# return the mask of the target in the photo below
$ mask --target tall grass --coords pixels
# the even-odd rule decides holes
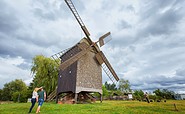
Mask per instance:
[[[61,104],[49,103],[45,102],[41,108],[41,110],[40,114],[171,114],[176,113],[181,114],[185,114],[185,100],[169,100],[171,101],[163,102],[153,102],[149,103],[136,101],[103,101],[103,103],[100,103],[98,100],[96,103],[88,104]],[[24,114],[28,113],[29,108],[31,104],[32,103],[10,103],[6,104],[0,104],[0,114]],[[36,112],[37,104],[36,104],[32,111],[32,113],[35,113]],[[179,111],[175,110],[174,104],[175,102],[176,107],[178,110]]]

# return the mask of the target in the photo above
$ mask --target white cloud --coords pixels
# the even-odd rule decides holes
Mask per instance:
[[[0,79],[1,77],[0,84],[0,88],[2,88],[5,83],[8,83],[16,79],[22,79],[23,81],[25,80],[29,80],[31,78],[30,71],[31,70],[25,70],[18,67],[19,65],[24,63],[24,62],[23,58],[19,57],[15,58],[9,58],[11,57],[4,58],[0,57]]]
[[[90,0],[86,1],[82,0],[77,1],[73,1],[81,17],[91,34],[92,41],[96,41],[103,34],[109,31],[112,33],[112,40],[106,44],[101,48],[117,73],[120,78],[124,78],[129,80],[132,86],[132,89],[137,89],[152,90],[156,88],[165,88],[180,92],[185,91],[181,88],[185,87],[183,82],[185,75],[185,70],[183,70],[185,66],[184,58],[185,42],[184,35],[185,23],[184,8],[185,2],[171,0],[167,1],[153,0],[146,0],[142,1],[134,0],[130,1],[124,0],[109,1],[105,0]],[[35,55],[42,54],[48,57],[60,51],[71,47],[79,41],[84,35],[77,22],[64,1],[56,0],[26,0],[28,1],[22,0],[18,2],[10,0],[2,0],[0,3],[1,8],[0,15],[0,56],[1,60],[0,71],[0,76],[3,80],[0,85],[2,85],[6,82],[13,79],[20,78],[24,79],[28,84],[30,81],[30,68],[32,59]],[[108,80],[108,77],[103,74],[103,78],[104,82]],[[4,75],[8,75],[5,79]]]

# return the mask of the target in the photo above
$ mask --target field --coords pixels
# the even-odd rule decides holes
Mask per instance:
[[[137,114],[177,114],[175,113],[181,114],[185,114],[185,100],[167,100],[167,102],[153,102],[149,103],[136,101],[103,101],[103,103],[101,103],[98,101],[95,102],[97,103],[87,104],[61,104],[49,103],[45,102],[41,108],[41,110],[40,114]],[[6,102],[0,104],[0,114],[27,114],[31,103],[6,103]],[[36,112],[37,104],[36,104],[32,111],[32,113],[35,113]],[[175,109],[174,104],[175,103],[177,110]]]

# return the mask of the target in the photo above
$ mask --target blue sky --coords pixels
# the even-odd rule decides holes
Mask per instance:
[[[133,90],[140,89],[147,91],[152,91],[158,88],[163,89],[167,89],[181,93],[185,92],[185,22],[185,1],[181,0],[115,0],[73,0],[76,7],[81,17],[91,34],[91,38],[93,41],[97,41],[99,37],[105,33],[110,31],[113,39],[100,49],[104,52],[104,53],[112,65],[119,77],[129,80]],[[7,0],[1,0],[0,3],[1,8],[0,13],[0,88],[3,88],[3,85],[15,79],[21,79],[28,84],[32,80],[32,76],[30,70],[32,63],[32,58],[37,55],[41,54],[48,57],[60,51],[71,47],[78,42],[84,35],[75,19],[67,6],[63,0],[21,0],[17,1]],[[103,82],[109,81],[108,77],[103,74]]]

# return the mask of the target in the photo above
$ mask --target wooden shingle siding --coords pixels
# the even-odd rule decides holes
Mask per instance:
[[[77,67],[77,83],[76,85],[79,89],[80,87],[86,89],[84,90],[82,89],[81,91],[87,91],[87,88],[89,88],[88,92],[89,91],[98,92],[102,89],[102,72],[101,67],[94,58],[95,56],[95,54],[91,52],[88,52],[87,54],[82,57],[82,58],[78,60]],[[96,91],[94,90],[99,89]]]

